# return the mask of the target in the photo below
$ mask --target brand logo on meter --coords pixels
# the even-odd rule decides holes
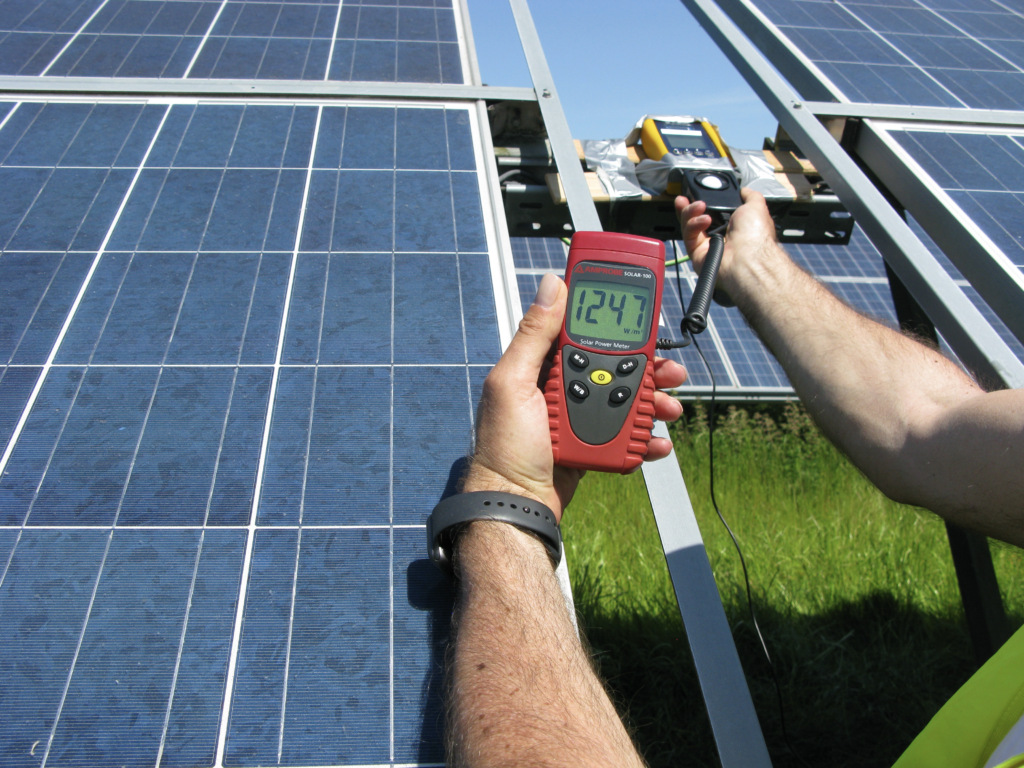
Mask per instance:
[[[617,276],[623,276],[623,270],[599,266],[580,264],[574,269],[574,273],[596,273]]]

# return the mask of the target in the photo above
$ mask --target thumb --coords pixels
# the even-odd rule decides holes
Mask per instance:
[[[544,276],[540,284],[534,301],[521,321],[517,332],[503,355],[501,362],[509,365],[526,380],[536,380],[545,359],[561,328],[567,296],[567,289],[564,283],[557,275],[550,273]]]

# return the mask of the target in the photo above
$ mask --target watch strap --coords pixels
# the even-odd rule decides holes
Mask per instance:
[[[459,533],[468,523],[479,520],[487,520],[506,523],[537,535],[545,546],[555,566],[560,563],[562,542],[559,528],[554,513],[545,505],[532,499],[509,493],[494,491],[479,491],[452,495],[439,502],[427,519],[426,527],[429,558],[443,571],[450,576],[454,576],[452,559],[455,541]]]

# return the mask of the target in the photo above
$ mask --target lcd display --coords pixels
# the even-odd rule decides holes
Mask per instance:
[[[568,329],[571,334],[608,341],[630,342],[633,346],[645,343],[650,328],[651,314],[651,290],[642,286],[602,281],[573,280]]]
[[[666,146],[671,153],[678,156],[686,154],[698,157],[718,157],[719,153],[710,139],[701,128],[671,128],[662,123],[657,123]]]

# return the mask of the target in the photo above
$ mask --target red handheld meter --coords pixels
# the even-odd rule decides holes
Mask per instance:
[[[567,308],[545,390],[554,460],[560,466],[624,473],[637,469],[646,454],[655,416],[653,365],[664,278],[664,243],[640,236],[599,232],[577,232],[572,238],[565,278],[569,293]]]

